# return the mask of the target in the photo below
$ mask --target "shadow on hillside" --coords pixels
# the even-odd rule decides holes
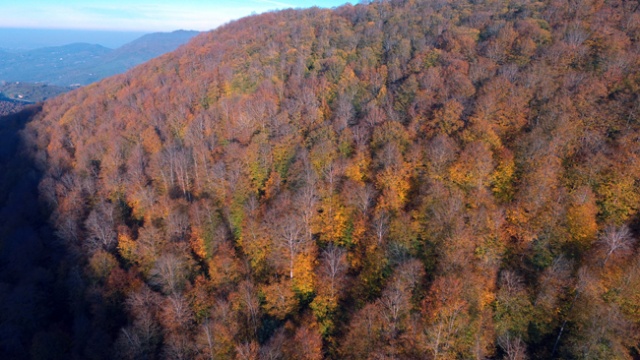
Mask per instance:
[[[47,223],[48,216],[38,198],[38,184],[42,175],[24,149],[21,131],[42,108],[35,104],[15,114],[0,117],[0,354],[6,359],[67,358],[72,348],[69,334],[73,333],[68,307],[67,274],[64,264],[65,250],[54,241],[53,232]]]

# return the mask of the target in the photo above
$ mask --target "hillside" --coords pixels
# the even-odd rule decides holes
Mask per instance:
[[[21,266],[24,261],[0,262],[0,286],[14,291],[1,293],[0,349],[11,358],[31,358],[158,359],[635,359],[640,352],[640,212],[640,116],[640,16],[634,3],[623,1],[594,2],[538,1],[497,2],[392,0],[336,8],[279,11],[245,18],[194,38],[189,44],[127,72],[49,100],[22,132],[22,150],[38,168],[40,213],[47,215],[56,241],[38,241],[49,234],[46,228],[28,238],[42,250],[34,266]],[[23,256],[20,231],[1,246]],[[41,256],[52,243],[59,247],[50,258]],[[39,295],[39,288],[53,294],[49,303]]]
[[[41,83],[9,82],[0,81],[0,98],[4,98],[15,101],[31,103],[40,102],[71,90],[74,88],[68,87],[55,86]]]
[[[19,112],[25,105],[24,103],[9,99],[4,98],[0,95],[0,117],[2,117],[15,113]]]
[[[79,43],[61,46],[14,52],[0,52],[0,80],[11,82],[21,82],[44,83],[62,86],[85,85],[116,74],[122,73],[135,66],[172,50],[185,43],[199,32],[191,31],[176,31],[171,33],[160,33],[148,34],[116,49],[111,49],[98,45]]]

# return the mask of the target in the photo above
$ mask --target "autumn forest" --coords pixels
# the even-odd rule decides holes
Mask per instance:
[[[12,359],[639,359],[640,347],[640,3],[622,0],[451,0],[382,0],[326,9],[287,10],[248,17],[195,37],[187,45],[117,76],[64,94],[2,121],[0,157],[0,352]]]

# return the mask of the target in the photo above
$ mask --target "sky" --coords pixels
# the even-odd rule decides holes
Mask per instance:
[[[74,29],[79,30],[101,30],[135,32],[171,31],[180,29],[204,31],[215,28],[231,20],[255,13],[260,13],[271,10],[290,8],[304,8],[314,6],[331,8],[345,4],[349,0],[236,0],[232,1],[226,0],[0,0],[0,28]]]

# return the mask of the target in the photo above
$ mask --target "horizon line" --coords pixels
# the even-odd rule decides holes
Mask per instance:
[[[133,33],[168,33],[180,31],[184,31],[205,32],[211,30],[201,30],[180,28],[173,30],[155,30],[151,29],[147,30],[131,29],[106,29],[84,28],[41,27],[26,27],[4,26],[0,25],[0,30],[30,30],[45,31],[49,30],[58,31],[81,31],[104,32]]]

